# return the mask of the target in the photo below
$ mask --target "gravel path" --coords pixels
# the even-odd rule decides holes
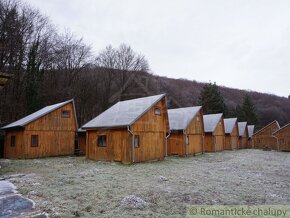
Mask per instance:
[[[130,217],[134,216],[147,217],[185,217],[186,205],[199,204],[239,205],[244,204],[254,205],[261,204],[290,204],[290,153],[255,150],[239,150],[237,151],[227,151],[216,153],[208,153],[194,157],[181,158],[177,157],[168,157],[165,161],[141,163],[130,166],[112,162],[99,162],[86,160],[82,157],[72,157],[50,158],[30,160],[12,160],[1,167],[0,176],[14,184],[18,187],[20,193],[36,202],[36,208],[49,214],[53,217],[101,217]],[[135,206],[130,208],[126,202],[130,203]],[[135,207],[142,202],[142,207]],[[23,176],[13,176],[17,174],[23,174]]]

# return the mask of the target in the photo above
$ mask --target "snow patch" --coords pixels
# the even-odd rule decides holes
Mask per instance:
[[[129,195],[122,199],[121,204],[121,205],[125,206],[129,208],[136,208],[141,209],[145,207],[146,207],[147,203],[148,202],[146,202],[142,199],[134,195]]]

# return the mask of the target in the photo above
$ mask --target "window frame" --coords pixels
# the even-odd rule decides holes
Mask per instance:
[[[16,136],[14,135],[13,134],[10,138],[10,147],[16,147]]]
[[[186,135],[185,142],[188,147],[189,144],[189,137],[190,136]]]
[[[106,148],[107,146],[107,135],[98,135],[97,138],[97,147]],[[103,141],[100,141],[101,140]]]
[[[62,110],[61,113],[61,117],[64,118],[70,118],[71,116],[71,111],[69,110]]]
[[[31,147],[39,147],[39,135],[31,135]],[[35,140],[37,141],[34,141]]]
[[[134,148],[140,148],[140,136],[138,135],[134,135]],[[138,142],[136,146],[136,141]],[[137,139],[138,140],[136,140],[136,139]]]
[[[161,116],[161,108],[159,107],[155,107],[154,110],[154,115]]]

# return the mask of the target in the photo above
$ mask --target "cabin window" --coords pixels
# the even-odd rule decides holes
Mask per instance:
[[[39,145],[38,135],[32,135],[31,138],[31,147],[38,147]]]
[[[15,147],[16,145],[16,136],[11,136],[11,147]]]
[[[70,118],[70,111],[66,110],[63,110],[61,113],[62,118]]]
[[[135,148],[139,148],[140,146],[140,140],[138,139],[140,139],[139,136],[140,135],[134,135],[134,146]]]
[[[161,113],[161,109],[159,108],[155,108],[154,110],[154,114],[157,115],[159,115],[160,117]]]
[[[186,145],[189,145],[189,136],[186,136]]]
[[[283,139],[279,139],[279,143],[280,145],[284,145],[285,144],[285,140]]]
[[[106,135],[102,135],[98,136],[98,138],[97,143],[98,147],[106,147],[107,145]]]

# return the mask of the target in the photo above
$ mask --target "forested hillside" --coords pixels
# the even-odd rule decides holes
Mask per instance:
[[[85,44],[82,39],[69,32],[61,34],[53,27],[48,18],[44,17],[36,10],[12,0],[5,0],[0,2],[0,72],[6,73],[12,76],[6,86],[0,92],[0,126],[20,118],[39,109],[44,106],[73,98],[75,100],[79,125],[83,124],[106,109],[117,101],[162,93],[166,93],[168,98],[168,108],[196,105],[199,95],[204,84],[199,82],[182,79],[172,79],[158,76],[149,71],[149,64],[144,56],[135,52],[130,46],[125,45],[115,48],[104,45],[104,50],[93,56],[90,47]],[[290,100],[282,97],[224,87],[220,87],[220,91],[228,108],[234,110],[237,104],[241,104],[245,93],[249,94],[256,106],[261,126],[277,118],[282,126],[290,121]]]

